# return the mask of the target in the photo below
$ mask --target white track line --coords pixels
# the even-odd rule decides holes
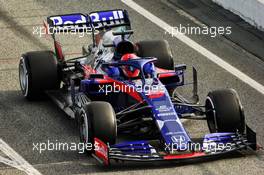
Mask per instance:
[[[8,158],[3,157],[0,156],[0,162],[18,169],[28,174],[29,175],[41,175],[41,173],[37,170],[24,159],[17,153],[5,142],[1,139],[0,140],[0,152],[1,150]]]
[[[137,12],[157,25],[168,33],[172,34],[178,39],[192,48],[198,52],[203,55],[216,64],[232,74],[259,92],[264,95],[264,86],[253,79],[233,66],[228,63],[222,59],[193,40],[185,35],[181,33],[180,33],[167,23],[161,19],[157,17],[136,3],[132,0],[121,0],[122,2]]]

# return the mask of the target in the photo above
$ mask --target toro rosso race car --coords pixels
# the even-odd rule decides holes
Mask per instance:
[[[47,32],[52,31],[51,35],[54,40],[55,51],[40,51],[28,52],[22,55],[19,65],[19,78],[22,92],[25,97],[30,100],[41,98],[46,93],[65,113],[78,122],[81,143],[93,145],[85,150],[106,166],[110,164],[110,160],[133,161],[147,161],[184,160],[217,156],[236,151],[241,151],[248,148],[257,150],[256,133],[246,126],[244,112],[237,93],[232,89],[222,89],[209,92],[204,105],[200,105],[197,93],[197,72],[193,67],[193,91],[192,98],[188,100],[179,93],[178,88],[186,85],[184,78],[186,65],[174,65],[172,53],[167,41],[162,40],[142,41],[134,43],[128,39],[133,34],[127,10],[113,10],[107,11],[93,12],[89,14],[73,14],[50,16],[44,24]],[[92,44],[82,47],[83,56],[65,60],[61,47],[55,37],[56,33],[67,31],[79,31],[88,30],[92,35]],[[200,139],[191,138],[181,122],[182,118],[189,119],[207,120],[210,132]]]

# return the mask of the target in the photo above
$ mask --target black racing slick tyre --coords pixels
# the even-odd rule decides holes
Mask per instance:
[[[94,138],[98,138],[99,139],[105,143],[111,145],[115,144],[117,135],[117,131],[116,116],[114,111],[111,105],[110,104],[106,102],[96,101],[97,102],[92,102],[84,105],[81,109],[78,117],[80,133],[80,142],[86,144],[86,145],[93,144],[94,142]],[[93,150],[85,150],[89,153],[93,152],[91,151]]]
[[[25,54],[22,55],[20,60],[19,67],[19,78],[21,90],[24,96],[28,99],[36,99],[43,95],[46,90],[58,89],[60,86],[60,81],[58,71],[58,63],[56,58],[53,52],[51,51],[37,51],[35,52],[29,52]]]
[[[157,67],[169,70],[174,70],[174,64],[172,52],[168,42],[165,40],[152,40],[148,41],[141,41],[136,44],[137,50],[137,55],[141,57],[154,57],[158,59],[155,65]]]
[[[205,105],[206,111],[206,116],[209,129],[211,133],[220,132],[233,132],[244,133],[245,127],[245,119],[242,105],[241,104],[240,100],[236,91],[232,89],[222,89],[224,90],[219,90],[213,91],[209,93],[206,99]]]

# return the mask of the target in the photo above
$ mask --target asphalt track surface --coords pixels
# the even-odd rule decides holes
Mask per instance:
[[[191,78],[191,67],[195,66],[198,70],[199,92],[202,103],[210,90],[222,88],[232,88],[236,89],[241,98],[242,103],[245,109],[247,124],[257,132],[258,143],[264,146],[264,95],[253,88],[229,72],[220,67],[178,39],[167,34],[159,27],[120,1],[108,0],[53,1],[43,0],[27,0],[23,1],[9,0],[0,0],[0,118],[0,138],[24,159],[42,174],[79,174],[102,173],[127,174],[251,174],[264,174],[264,158],[263,151],[259,151],[257,154],[235,155],[216,160],[190,163],[179,163],[175,162],[163,163],[149,163],[145,164],[135,163],[114,164],[109,168],[105,168],[97,164],[94,159],[76,151],[45,151],[41,153],[33,149],[33,143],[45,143],[49,140],[55,142],[78,142],[78,132],[73,121],[69,119],[49,100],[34,102],[28,102],[22,97],[19,87],[17,67],[21,53],[37,50],[46,50],[53,47],[51,41],[33,34],[33,26],[42,26],[42,20],[51,15],[78,12],[86,13],[97,10],[123,8],[128,10],[135,33],[132,40],[161,39],[167,39],[173,49],[175,64],[185,63],[189,67],[187,77]],[[204,35],[190,35],[189,37],[259,83],[264,85],[264,62],[260,59],[223,36],[218,36],[214,38]],[[138,4],[172,26],[186,25],[195,26],[200,25],[200,21],[187,14],[181,9],[163,0],[135,0]],[[70,37],[63,40],[65,53],[69,58],[79,54],[84,43],[91,42],[89,38],[74,39]],[[192,137],[203,136],[208,130],[205,121],[188,121],[184,123]],[[0,175],[25,174],[24,172],[0,162]],[[4,153],[0,151],[0,156],[7,157]],[[248,39],[248,45],[253,44]]]

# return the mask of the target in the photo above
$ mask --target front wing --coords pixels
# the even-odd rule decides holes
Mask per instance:
[[[221,142],[221,143],[225,142],[225,144],[230,144],[229,148],[225,147],[221,149],[211,149],[195,151],[185,151],[181,152],[173,153],[166,151],[159,151],[151,145],[149,141],[139,141],[129,142],[108,146],[99,139],[95,138],[95,143],[98,148],[93,155],[99,162],[105,165],[109,165],[111,160],[147,162],[154,161],[166,161],[170,160],[179,161],[199,159],[206,159],[212,157],[217,157],[228,154],[232,152],[239,151],[249,148],[254,149],[252,150],[257,150],[256,137],[256,133],[247,127],[246,135],[242,135],[233,133],[228,133],[224,135],[233,139],[224,141],[224,139],[216,141],[212,141],[217,144]]]

